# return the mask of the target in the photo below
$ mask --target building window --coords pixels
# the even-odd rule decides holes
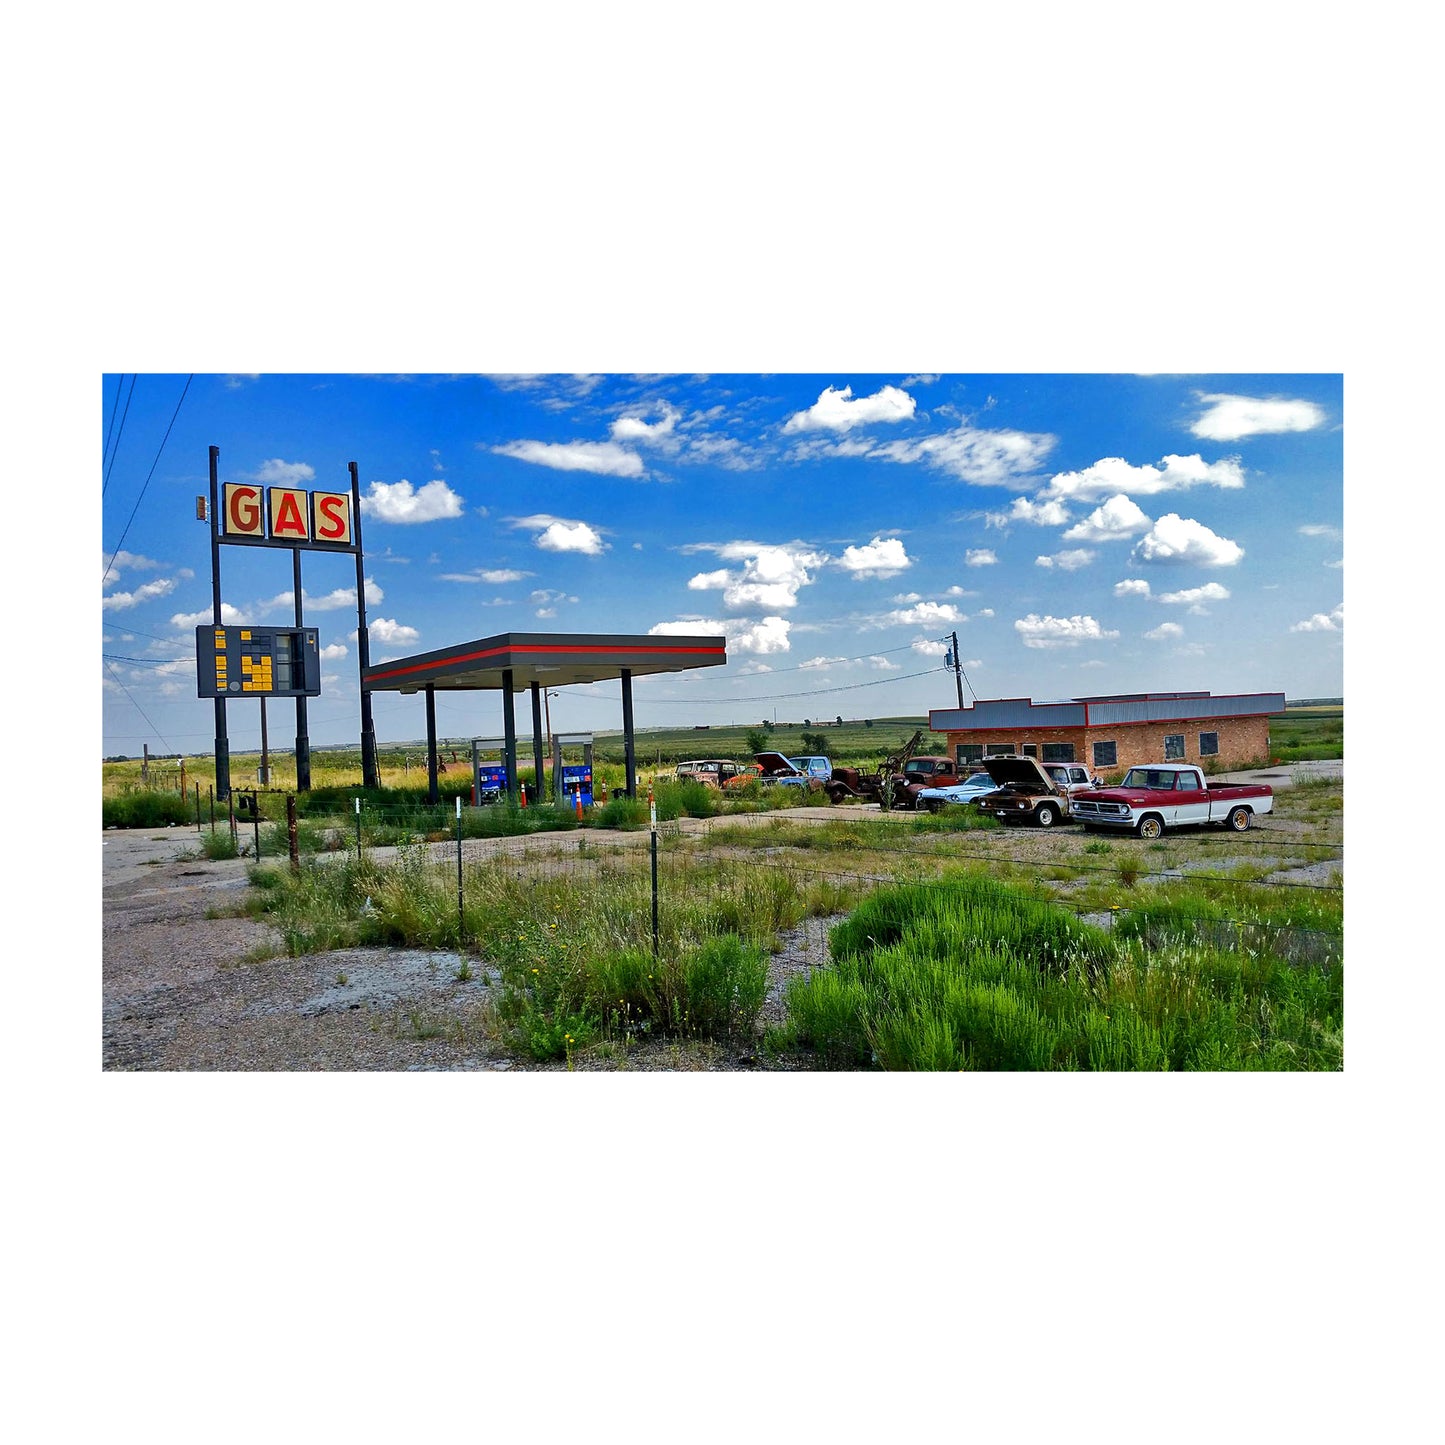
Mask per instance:
[[[1024,744],[1022,751],[1023,756],[1037,758],[1038,754],[1038,744]]]
[[[957,749],[957,760],[960,766],[967,764],[975,764],[981,761],[983,756],[983,750],[982,745],[974,744],[958,744]]]
[[[1164,757],[1166,761],[1175,760],[1183,760],[1185,756],[1184,734],[1178,735],[1164,735]]]
[[[1219,752],[1218,732],[1213,732],[1199,733],[1199,753],[1200,757],[1217,756]]]
[[[1010,743],[985,744],[985,757],[1013,755],[1016,751],[1015,745]]]
[[[1113,741],[1107,742],[1096,742],[1092,743],[1093,759],[1093,767],[1098,768],[1105,768],[1117,766],[1117,744]]]
[[[1075,751],[1073,743],[1051,743],[1043,745],[1043,761],[1047,763],[1071,763],[1075,761]]]

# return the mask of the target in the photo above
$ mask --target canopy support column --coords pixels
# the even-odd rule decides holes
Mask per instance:
[[[438,773],[438,756],[436,730],[435,691],[434,686],[428,685],[425,689],[425,699],[428,769],[428,802],[434,805],[439,802]]]
[[[530,685],[533,737],[533,745],[537,802],[544,802],[548,800],[548,795],[545,777],[541,693],[538,681],[533,681]]]
[[[518,799],[517,747],[515,708],[513,692],[514,684],[514,670],[505,668],[502,673],[502,695],[504,719],[504,759],[509,797],[515,806]]]
[[[620,671],[622,698],[625,757],[625,791],[628,798],[635,798],[637,793],[632,684],[632,670],[623,667]]]

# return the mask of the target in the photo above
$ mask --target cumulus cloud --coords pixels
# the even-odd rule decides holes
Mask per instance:
[[[1146,639],[1160,641],[1170,641],[1182,638],[1185,630],[1177,623],[1167,622],[1143,634]]]
[[[867,660],[871,667],[879,671],[890,671],[901,670],[901,664],[894,662],[884,655],[870,655]]]
[[[760,619],[729,619],[721,621],[713,619],[689,618],[655,625],[649,629],[649,635],[724,635],[730,651],[762,655],[790,651],[789,633],[792,623],[775,615]]]
[[[494,453],[530,463],[564,471],[576,471],[619,477],[641,477],[645,470],[640,456],[613,442],[578,441],[563,443],[551,443],[528,440],[520,440],[492,447]]]
[[[1332,539],[1340,539],[1342,534],[1339,528],[1324,524],[1305,524],[1298,527],[1299,534],[1311,537],[1324,537]]]
[[[1244,556],[1243,549],[1234,541],[1220,537],[1197,520],[1181,518],[1177,513],[1168,513],[1156,521],[1151,531],[1139,541],[1131,555],[1131,560],[1161,564],[1191,564],[1207,566],[1233,566]]]
[[[1023,645],[1030,648],[1047,648],[1073,646],[1086,642],[1112,639],[1118,637],[1118,631],[1105,631],[1093,616],[1077,615],[1061,618],[1050,615],[1040,616],[1032,613],[1015,621],[1014,626]]]
[[[838,565],[859,580],[892,578],[913,565],[902,542],[896,538],[875,537],[863,546],[848,545],[838,560]]]
[[[970,567],[978,567],[996,565],[999,559],[993,549],[978,548],[976,549],[967,549],[965,553],[965,564]]]
[[[213,620],[213,610],[208,607],[203,610],[187,614],[173,614],[169,620],[171,625],[184,630],[189,630],[204,624],[210,624]],[[223,626],[240,626],[248,624],[252,619],[250,613],[223,601],[221,608],[221,621]]]
[[[114,592],[103,596],[101,600],[102,608],[106,610],[125,610],[170,594],[177,586],[175,578],[161,578],[128,592]]]
[[[559,518],[546,514],[535,514],[530,516],[509,519],[509,525],[515,528],[535,531],[534,545],[541,550],[557,552],[577,552],[587,555],[598,555],[609,549],[609,544],[605,543],[599,530],[582,521]]]
[[[916,638],[910,643],[911,650],[925,656],[942,658],[948,650],[948,645],[940,640],[929,638]]]
[[[1110,498],[1084,519],[1063,534],[1065,540],[1100,542],[1126,539],[1148,529],[1151,525],[1149,517],[1127,496],[1119,494]]]
[[[1140,596],[1147,597],[1151,595],[1151,586],[1147,580],[1137,579],[1125,579],[1115,584],[1113,591],[1116,597],[1131,596]]]
[[[798,664],[800,670],[820,670],[845,664],[850,660],[840,657],[834,657],[818,656]]]
[[[620,416],[612,422],[610,429],[613,440],[617,442],[638,442],[646,444],[659,444],[669,440],[682,414],[664,402],[661,408],[662,415],[656,422],[647,422],[642,414],[631,414]]]
[[[265,460],[252,478],[268,485],[274,485],[284,487],[294,487],[313,480],[315,476],[314,467],[303,462],[286,462],[278,458]]]
[[[1071,549],[1052,555],[1041,555],[1036,558],[1036,565],[1047,568],[1057,567],[1062,570],[1069,571],[1079,570],[1091,563],[1096,554],[1090,549]]]
[[[134,554],[124,550],[119,550],[110,558],[102,560],[107,564],[102,581],[103,587],[117,582],[122,572],[127,570],[148,571],[158,570],[163,564],[140,554]],[[186,571],[185,576],[192,575]]]
[[[847,432],[858,426],[877,422],[892,423],[911,419],[915,411],[915,400],[902,389],[886,385],[872,396],[854,399],[850,385],[839,389],[827,386],[813,406],[793,414],[783,426],[784,433],[820,430],[836,432]]]
[[[1038,502],[1020,497],[1014,499],[1010,511],[1005,514],[990,514],[987,520],[997,525],[1005,525],[1010,522],[1018,522],[1031,525],[1050,526],[1063,526],[1070,520],[1070,514],[1062,502],[1056,499]]]
[[[443,480],[435,479],[416,489],[406,478],[391,485],[376,481],[370,482],[368,493],[361,497],[362,514],[384,522],[403,524],[422,523],[461,516],[463,511],[462,500]]]
[[[797,603],[799,590],[813,581],[813,572],[829,563],[828,556],[801,543],[769,544],[740,540],[721,544],[692,544],[683,548],[684,552],[713,551],[724,560],[740,562],[742,567],[696,574],[687,584],[691,590],[722,589],[724,605],[736,609],[762,608],[774,610],[794,607]]]
[[[413,643],[419,639],[420,635],[417,629],[400,623],[393,619],[380,618],[368,621],[369,638],[383,646],[388,646],[405,643]]]
[[[895,610],[886,615],[886,623],[893,625],[929,625],[945,623],[954,624],[966,620],[963,614],[951,604],[932,602],[922,602],[906,609]]]
[[[1192,423],[1191,430],[1195,436],[1212,441],[1230,441],[1260,434],[1312,431],[1326,420],[1324,410],[1312,402],[1272,398],[1260,399],[1228,394],[1200,395],[1199,400],[1208,408]]]
[[[1294,633],[1311,632],[1335,632],[1343,630],[1343,618],[1344,604],[1340,603],[1328,614],[1316,613],[1309,618],[1291,626],[1290,631]]]
[[[1157,599],[1162,603],[1173,605],[1183,605],[1196,606],[1204,602],[1229,600],[1231,593],[1223,585],[1213,582],[1196,587],[1162,594]]]
[[[911,440],[890,442],[875,449],[874,456],[900,463],[922,462],[959,480],[980,485],[1008,485],[1037,470],[1056,443],[1056,438],[1047,434],[1032,434],[1009,430],[981,430],[966,424],[948,432]]]
[[[1226,489],[1238,489],[1244,486],[1243,470],[1236,459],[1227,459],[1207,464],[1198,454],[1189,456],[1167,455],[1159,465],[1135,466],[1118,457],[1105,458],[1082,470],[1056,474],[1040,494],[1040,498],[1091,502],[1122,494],[1150,495],[1202,485],[1211,485]]]
[[[342,643],[331,643],[320,649],[320,659],[330,661],[338,660],[348,656],[348,648]]]

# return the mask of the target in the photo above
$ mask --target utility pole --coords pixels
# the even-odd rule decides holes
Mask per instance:
[[[952,644],[952,657],[955,674],[958,708],[962,709],[964,705],[963,699],[959,645],[956,631],[951,634]]]
[[[361,532],[361,514],[358,465],[355,461],[348,463],[351,486],[356,555],[361,732],[361,752],[364,787],[375,789],[380,786],[370,692],[366,685],[365,675],[369,665],[369,636],[366,619],[364,593],[364,561]],[[431,786],[435,790],[434,778]]]

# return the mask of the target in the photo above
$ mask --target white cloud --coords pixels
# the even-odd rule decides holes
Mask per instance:
[[[1044,555],[1036,557],[1036,565],[1047,568],[1057,567],[1062,570],[1069,571],[1078,570],[1090,564],[1096,554],[1089,549],[1071,549],[1050,556]]]
[[[348,655],[348,648],[342,643],[332,643],[320,649],[320,659],[329,661],[338,660]]]
[[[121,574],[124,570],[151,571],[159,569],[163,564],[140,554],[134,554],[124,550],[118,550],[112,558],[102,558],[105,569],[101,586],[111,585],[118,581]]]
[[[203,610],[188,614],[173,614],[169,620],[171,625],[181,629],[188,630],[213,621],[213,609],[208,607]],[[221,608],[221,622],[223,626],[244,626],[252,620],[249,613],[238,608],[229,603],[223,602]]]
[[[1229,441],[1260,434],[1308,431],[1322,425],[1326,419],[1323,409],[1308,400],[1259,399],[1227,394],[1200,395],[1198,399],[1209,408],[1192,424],[1191,431],[1196,436],[1211,441]]]
[[[1162,594],[1156,599],[1164,604],[1196,606],[1203,602],[1228,600],[1232,594],[1222,584],[1212,582],[1198,587]]]
[[[775,610],[794,607],[797,603],[799,590],[813,581],[813,571],[827,564],[830,557],[801,543],[766,544],[742,540],[720,544],[690,544],[682,549],[686,553],[712,550],[725,560],[742,562],[739,570],[721,569],[696,575],[687,583],[691,590],[722,589],[724,605],[737,610],[760,608]]]
[[[412,643],[419,640],[420,634],[415,628],[401,624],[393,619],[380,618],[368,621],[368,637],[383,646],[389,646],[404,643]]]
[[[874,669],[880,671],[888,671],[901,670],[901,664],[894,662],[882,655],[870,655],[867,660]]]
[[[1031,434],[1008,430],[986,431],[964,425],[949,432],[906,441],[893,441],[875,448],[874,456],[901,463],[923,462],[962,481],[983,485],[1008,485],[1023,475],[1036,471],[1055,444],[1057,438],[1046,434]]]
[[[792,624],[781,617],[769,616],[758,620],[733,618],[722,621],[713,619],[691,618],[657,624],[649,629],[649,635],[725,635],[729,650],[762,655],[790,651],[789,633]]]
[[[1232,566],[1244,556],[1243,549],[1233,541],[1219,536],[1196,520],[1183,518],[1174,512],[1157,519],[1149,534],[1140,540],[1131,555],[1133,560],[1151,563],[1172,564],[1193,564],[1207,566]]]
[[[919,385],[930,385],[935,383],[939,380],[940,374],[915,374],[904,378],[900,384],[903,388]]]
[[[1125,579],[1115,584],[1113,591],[1116,597],[1131,596],[1140,596],[1147,597],[1151,595],[1151,588],[1148,580],[1136,579]]]
[[[993,549],[968,549],[965,554],[965,564],[970,567],[978,567],[996,565],[999,559]]]
[[[800,669],[820,670],[848,663],[848,659],[840,657],[832,657],[818,656],[803,662],[798,665]]]
[[[1343,618],[1344,604],[1340,603],[1329,615],[1317,613],[1309,618],[1291,626],[1290,631],[1294,633],[1307,632],[1334,632],[1343,630]]]
[[[122,610],[131,608],[152,600],[169,595],[177,586],[175,578],[162,578],[146,584],[132,591],[112,593],[102,596],[101,605],[103,610]],[[204,621],[212,614],[207,613]]]
[[[1076,615],[1066,618],[1030,614],[1014,623],[1023,645],[1030,648],[1046,648],[1078,645],[1079,643],[1112,639],[1119,635],[1117,631],[1105,631],[1093,616]]]
[[[1151,495],[1206,484],[1228,489],[1242,488],[1244,484],[1243,470],[1236,459],[1225,459],[1215,463],[1205,463],[1198,453],[1190,456],[1167,455],[1158,467],[1152,465],[1134,466],[1117,457],[1104,458],[1084,470],[1056,474],[1040,494],[1040,500],[1053,498],[1083,502],[1097,501],[1119,494]]]
[[[435,479],[416,489],[406,478],[392,484],[376,481],[370,482],[368,493],[361,498],[362,513],[383,522],[402,524],[422,523],[461,516],[463,509],[461,498],[443,480]]]
[[[532,530],[538,534],[534,539],[534,545],[541,550],[557,552],[575,552],[596,556],[609,549],[609,544],[605,543],[599,530],[582,521],[554,517],[547,514],[535,514],[531,516],[509,519],[509,524],[515,528]]]
[[[1148,516],[1127,496],[1119,494],[1110,498],[1088,516],[1063,534],[1065,540],[1100,542],[1126,539],[1148,529],[1151,524]]]
[[[846,432],[858,426],[879,422],[892,423],[910,419],[914,414],[916,404],[911,396],[897,387],[885,385],[873,396],[853,399],[851,385],[839,389],[827,386],[813,406],[790,417],[783,427],[784,433],[819,430]]]
[[[626,415],[618,417],[611,425],[610,430],[613,440],[619,442],[640,442],[646,444],[659,444],[670,439],[681,414],[665,403],[661,407],[662,415],[658,421],[649,423],[640,415]]]
[[[1009,513],[991,515],[990,520],[1002,526],[1011,521],[1043,526],[1062,526],[1070,520],[1070,514],[1061,501],[1054,499],[1038,502],[1020,497],[1014,499]]]
[[[1338,540],[1342,535],[1340,529],[1329,525],[1321,524],[1305,524],[1298,527],[1299,534],[1312,537],[1324,537]]]
[[[837,564],[859,580],[892,578],[913,565],[902,542],[896,538],[875,537],[865,546],[847,545]]]
[[[1345,559],[1341,558],[1333,561],[1327,561],[1322,565],[1332,568],[1343,568]]]
[[[254,475],[254,479],[266,484],[287,487],[294,487],[313,480],[315,476],[314,466],[301,462],[285,462],[280,458],[265,460]]]
[[[355,586],[335,589],[329,593],[315,595],[303,592],[303,612],[308,613],[332,611],[356,607],[356,591]],[[260,604],[259,609],[265,613],[283,607],[294,608],[294,591],[287,590]],[[368,605],[375,606],[384,601],[385,593],[371,578],[365,578],[365,599]]]
[[[975,615],[981,618],[992,618],[995,614],[994,609],[990,608],[983,608]]]
[[[481,583],[491,585],[501,585],[526,579],[534,573],[512,569],[476,569],[472,572],[461,574],[441,574],[441,580],[465,583]]]
[[[926,638],[915,638],[910,645],[912,650],[925,656],[942,658],[948,650],[948,645],[941,640]]]
[[[1166,622],[1143,634],[1146,639],[1160,641],[1170,641],[1182,638],[1184,634],[1184,630],[1178,623]]]
[[[494,453],[561,471],[577,471],[620,477],[638,477],[644,474],[644,466],[639,456],[614,442],[588,442],[548,443],[537,441],[521,440],[492,447]]]
[[[907,609],[894,611],[887,614],[886,623],[893,625],[928,625],[946,623],[952,624],[964,621],[964,615],[952,605],[934,602],[922,602]]]

